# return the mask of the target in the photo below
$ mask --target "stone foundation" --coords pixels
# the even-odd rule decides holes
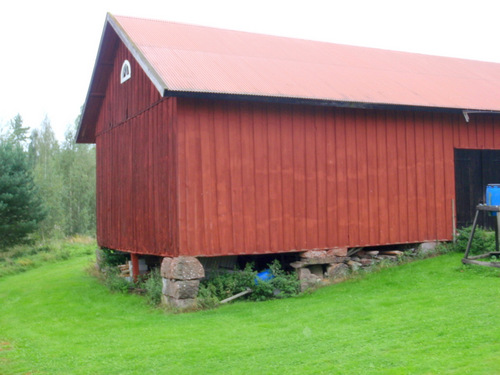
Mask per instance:
[[[162,293],[162,302],[170,306],[182,309],[190,308],[195,306],[199,287],[200,279],[204,277],[205,273],[203,267],[196,257],[181,256],[173,258],[164,257],[161,266],[161,272],[163,284]]]
[[[362,248],[351,249],[345,248],[336,248],[324,250],[311,250],[300,253],[301,259],[290,264],[297,272],[301,285],[301,290],[303,291],[316,285],[344,278],[351,272],[364,268],[370,267],[384,260],[395,261],[404,254],[407,255],[414,255],[420,252],[425,253],[433,250],[436,246],[437,242],[424,243],[417,247],[403,251],[397,250],[365,250]]]

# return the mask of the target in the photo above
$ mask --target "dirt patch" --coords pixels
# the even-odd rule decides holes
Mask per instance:
[[[12,349],[12,344],[10,342],[4,341],[5,342],[0,342],[0,352],[3,351],[7,351]]]

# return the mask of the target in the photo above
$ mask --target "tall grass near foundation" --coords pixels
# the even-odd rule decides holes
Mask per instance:
[[[93,253],[97,246],[94,238],[83,236],[75,236],[63,240],[55,239],[37,242],[33,244],[27,244],[14,246],[6,250],[0,252],[0,278],[7,275],[11,275],[29,270],[38,267],[47,262],[56,262],[78,256],[87,256]]]

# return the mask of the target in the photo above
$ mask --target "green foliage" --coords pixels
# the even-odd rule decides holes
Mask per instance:
[[[197,299],[197,304],[200,309],[212,309],[218,306],[219,302],[219,297],[218,299],[212,289],[212,285],[207,283],[200,283]]]
[[[103,280],[105,285],[113,292],[126,293],[131,289],[131,283],[124,278],[120,276],[120,272],[118,268],[114,267],[110,267],[105,269],[105,274]]]
[[[24,145],[28,138],[29,127],[23,126],[23,120],[19,113],[10,121],[9,126],[9,132],[7,138],[8,141],[14,144],[24,146]]]
[[[10,247],[3,252],[0,252],[0,278],[26,271],[33,268],[36,268],[46,263],[54,262],[68,259],[79,256],[89,255],[94,252],[96,245],[94,239],[87,237],[75,237],[63,240],[54,240],[39,242],[32,244],[23,244]]]
[[[297,295],[300,291],[300,283],[295,272],[291,273],[287,273],[283,270],[279,261],[275,260],[268,265],[274,277],[274,278],[267,282],[262,283],[258,283],[255,289],[253,298],[261,300],[263,299],[280,298],[288,298]],[[267,285],[271,286],[264,292],[259,293],[260,287],[268,286]],[[272,294],[268,292],[272,288]]]
[[[126,253],[111,249],[105,248],[101,248],[102,262],[101,267],[106,268],[115,267],[121,264],[125,264],[131,257]]]
[[[101,259],[99,265],[104,273],[95,274],[111,291],[125,293],[132,291],[140,291],[145,297],[147,303],[153,306],[157,306],[161,304],[162,288],[162,279],[159,268],[153,268],[148,274],[139,276],[137,282],[132,282],[121,276],[117,266],[127,263],[130,259],[129,254],[106,248],[100,248]]]
[[[473,239],[471,245],[470,254],[482,254],[496,250],[495,249],[495,234],[491,231],[487,231],[480,227],[476,227]],[[461,252],[465,252],[472,229],[472,227],[468,227],[460,230],[457,239],[455,247],[457,251]]]
[[[148,304],[152,306],[157,306],[161,304],[162,290],[162,285],[163,287],[161,274],[159,268],[154,268],[148,274],[146,279],[141,283],[141,287],[145,290],[145,297]]]
[[[122,264],[126,264],[130,257],[125,253],[111,249],[102,248],[98,251],[100,252],[99,268],[103,271],[95,275],[105,285],[113,292],[127,293],[133,286],[130,282],[120,275],[120,271],[117,266]]]
[[[61,191],[61,202],[64,212],[64,219],[62,223],[62,229],[65,235],[72,235],[77,233],[84,234],[90,234],[94,233],[96,220],[95,208],[95,173],[96,169],[95,150],[94,146],[83,144],[76,144],[74,140],[76,136],[76,127],[70,127],[66,132],[64,141],[57,159],[57,167],[63,183]]]
[[[55,237],[60,238],[64,237],[62,226],[64,219],[64,209],[61,202],[62,190],[64,183],[58,171],[56,158],[60,151],[59,145],[56,139],[49,120],[46,118],[42,123],[39,129],[34,129],[31,135],[28,152],[31,164],[33,165],[35,181],[43,198],[43,205],[47,213],[45,220],[41,224],[39,230],[42,238],[46,238]]]
[[[61,238],[78,234],[89,235],[94,235],[96,219],[95,210],[95,147],[91,145],[78,145],[74,142],[78,120],[74,124],[69,126],[65,136],[65,140],[60,144],[56,138],[48,118],[44,119],[39,128],[34,129],[28,138],[28,128],[23,125],[22,117],[18,115],[8,123],[7,133],[0,136],[1,141],[17,145],[28,160],[34,184],[38,189],[42,207],[45,214],[44,219],[38,222],[37,234],[41,239],[54,238]]]
[[[204,288],[203,294],[210,298],[213,297],[220,301],[253,287],[256,274],[258,273],[253,270],[253,265],[249,263],[243,270],[227,271],[214,274],[201,282],[201,287]]]
[[[279,298],[284,298],[298,295],[300,290],[300,282],[298,281],[296,273],[287,273],[283,270],[279,261],[276,260],[268,265],[274,277],[266,281],[261,280],[256,282],[257,271],[255,271],[252,263],[248,263],[243,270],[237,270],[230,272],[220,272],[203,281],[200,286],[200,290],[198,298],[200,306],[205,307],[211,307],[215,305],[215,301],[220,301],[251,288],[253,292],[243,297],[249,300],[260,301]]]
[[[11,246],[20,243],[25,242],[30,234],[34,232],[38,227],[45,214],[42,208],[40,194],[35,184],[27,158],[21,146],[9,141],[2,140],[0,143],[0,251],[5,250],[7,246]]]

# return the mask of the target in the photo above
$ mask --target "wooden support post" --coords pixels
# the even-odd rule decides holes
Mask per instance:
[[[140,271],[139,270],[139,258],[137,254],[133,253],[131,253],[132,271],[132,275],[134,282],[137,282],[137,279]]]
[[[462,264],[472,264],[484,266],[495,267],[500,268],[500,263],[496,262],[486,262],[474,260],[477,259],[488,258],[489,256],[500,254],[499,248],[500,214],[500,206],[489,206],[480,204],[476,208],[476,212],[470,236],[468,242],[464,257],[462,260]],[[496,251],[483,254],[469,258],[468,257],[477,224],[478,216],[480,211],[496,212],[497,213],[495,233],[495,243]]]
[[[470,249],[472,241],[475,231],[478,219],[479,213],[479,209],[477,209],[475,215],[471,232],[468,242],[466,250],[464,257],[464,259],[467,259]]]

